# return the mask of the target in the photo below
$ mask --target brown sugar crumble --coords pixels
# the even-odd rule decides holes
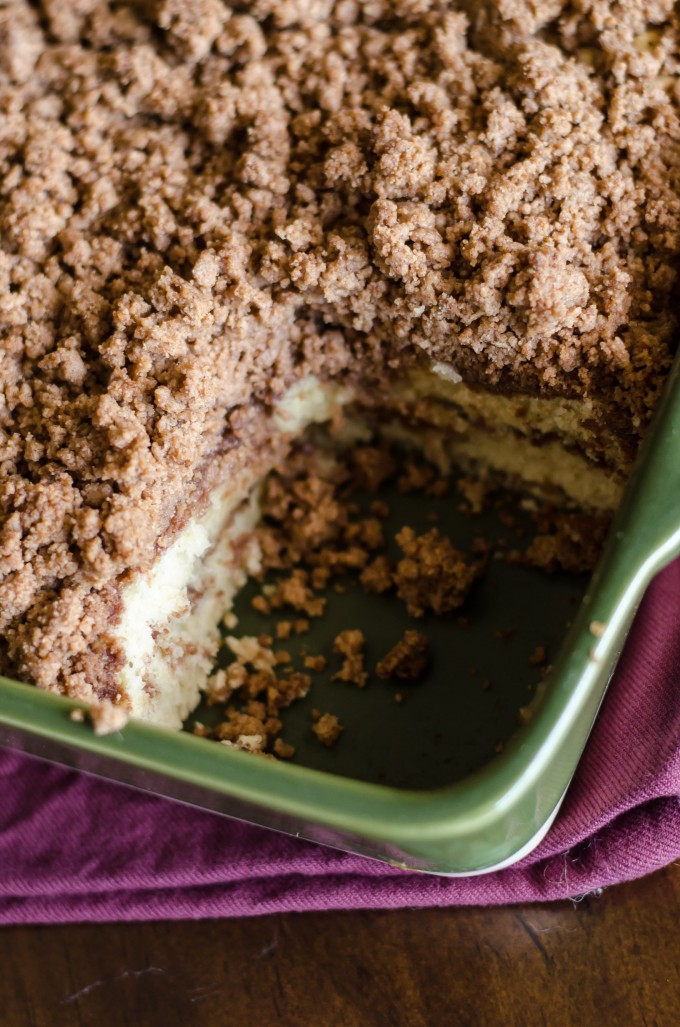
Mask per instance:
[[[275,755],[282,759],[292,759],[295,754],[295,747],[279,738],[276,738],[273,745],[273,751]]]
[[[406,526],[395,537],[405,555],[395,568],[394,577],[398,597],[404,600],[411,615],[421,618],[429,608],[436,614],[444,614],[461,606],[482,569],[483,563],[468,561],[436,527],[418,537],[412,528]]]
[[[385,555],[379,555],[374,558],[362,571],[359,578],[361,584],[367,592],[380,594],[390,589],[393,585],[393,573],[391,564],[389,558]]]
[[[344,729],[337,717],[329,713],[325,713],[317,718],[312,726],[312,730],[320,742],[327,748],[331,748],[336,744],[339,739],[340,735]]]
[[[362,631],[356,628],[344,631],[337,635],[334,644],[334,651],[344,657],[343,664],[340,670],[332,675],[332,680],[353,683],[362,688],[367,684],[368,674],[364,667],[365,649],[365,637]]]
[[[196,722],[193,727],[193,734],[253,753],[278,756],[287,759],[292,758],[294,750],[279,738],[283,725],[277,714],[284,708],[307,695],[312,684],[309,675],[291,670],[281,674],[278,669],[282,663],[288,663],[291,657],[285,652],[276,652],[271,649],[271,636],[245,636],[241,638],[228,637],[225,642],[235,658],[226,668],[219,669],[209,678],[206,690],[208,705],[222,705],[223,720],[212,727]]]
[[[395,677],[401,680],[416,681],[422,676],[429,662],[429,643],[427,637],[415,630],[406,630],[403,637],[386,655],[376,666],[376,672],[379,678],[386,679]]]
[[[304,668],[319,672],[323,671],[327,665],[327,659],[322,655],[307,655],[304,659]]]

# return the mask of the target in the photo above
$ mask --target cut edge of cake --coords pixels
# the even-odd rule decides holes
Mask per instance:
[[[149,569],[125,576],[120,585],[120,610],[108,633],[111,645],[120,655],[114,702],[134,717],[177,729],[201,699],[221,643],[220,626],[248,577],[260,571],[261,561],[255,531],[260,519],[259,490],[267,472],[284,466],[289,447],[312,425],[335,424],[334,443],[341,448],[375,435],[420,451],[444,473],[460,468],[500,479],[563,504],[602,511],[612,510],[618,502],[624,475],[622,469],[598,465],[576,449],[578,426],[594,418],[592,404],[571,400],[503,396],[471,389],[456,378],[454,368],[439,366],[427,372],[421,371],[394,384],[391,408],[382,395],[371,399],[348,388],[307,375],[288,390],[266,417],[271,446],[268,467],[246,459],[239,474],[216,483],[202,505],[165,544]],[[531,404],[532,417],[524,422],[517,414],[522,404]]]

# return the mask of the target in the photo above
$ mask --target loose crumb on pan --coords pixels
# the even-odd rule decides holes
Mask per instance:
[[[99,736],[107,735],[122,730],[129,721],[129,717],[125,710],[110,703],[101,703],[88,706],[87,715],[93,725],[94,733]]]
[[[326,601],[323,597],[315,596],[309,572],[298,567],[294,569],[288,577],[282,579],[272,586],[264,585],[262,595],[253,598],[252,604],[255,609],[264,614],[268,614],[283,607],[289,607],[296,611],[303,612],[309,617],[316,618],[322,615],[325,607]]]
[[[304,659],[304,664],[305,668],[317,672],[321,672],[327,667],[327,659],[322,655],[307,655]]]
[[[341,734],[344,729],[336,715],[328,713],[324,714],[320,714],[313,724],[312,729],[319,741],[327,748],[332,748],[337,742]]]
[[[403,680],[416,681],[422,676],[429,662],[429,643],[427,637],[415,630],[406,630],[402,639],[377,663],[376,672],[379,678],[386,679],[393,677]]]
[[[332,675],[332,680],[356,684],[360,687],[364,687],[368,680],[368,674],[364,667],[365,653],[365,635],[360,629],[350,629],[342,632],[337,635],[334,642],[334,652],[344,657],[341,669]]]
[[[279,737],[274,741],[273,750],[275,755],[282,759],[292,759],[295,754],[295,747]]]
[[[406,526],[397,534],[396,539],[404,555],[395,568],[394,577],[398,597],[405,600],[409,614],[421,618],[428,609],[439,615],[447,613],[461,606],[482,569],[482,564],[478,561],[471,562],[453,546],[449,538],[442,536],[436,527],[418,537],[412,527]]]
[[[389,559],[386,555],[382,554],[375,557],[362,571],[359,578],[361,584],[366,592],[380,594],[385,592],[392,588],[394,583],[392,567]]]

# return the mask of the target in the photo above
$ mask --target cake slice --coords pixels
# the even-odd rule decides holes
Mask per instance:
[[[616,504],[673,360],[680,224],[678,18],[672,3],[483,2],[255,3],[231,5],[215,0],[73,5],[62,0],[36,5],[18,0],[0,14],[0,667],[22,680],[84,700],[112,703],[138,716],[176,727],[197,700],[218,644],[217,626],[259,556],[251,534],[258,517],[258,485],[309,424],[333,422],[341,433],[373,431],[420,447],[444,468],[456,464],[503,476],[568,504],[611,511]]]

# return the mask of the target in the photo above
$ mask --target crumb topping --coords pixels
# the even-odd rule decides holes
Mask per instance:
[[[386,655],[376,666],[376,672],[379,677],[385,679],[393,677],[409,681],[416,681],[421,677],[427,666],[429,659],[429,645],[427,637],[415,630],[406,630],[403,637]]]
[[[341,669],[332,675],[332,680],[353,683],[363,688],[368,680],[368,674],[364,667],[365,649],[365,635],[360,629],[349,629],[338,634],[335,639],[334,646],[334,651],[344,657]]]
[[[470,561],[454,547],[449,538],[441,535],[436,527],[419,537],[410,526],[406,526],[395,537],[405,555],[397,564],[393,576],[399,598],[405,600],[409,614],[421,618],[428,609],[437,614],[446,613],[461,606],[482,569],[483,564],[478,561]]]
[[[312,726],[312,730],[320,742],[327,748],[331,748],[336,744],[339,739],[340,735],[344,729],[339,720],[335,715],[329,713],[321,714],[317,711],[314,711],[317,715]]]
[[[148,565],[176,513],[178,495],[189,498],[210,455],[238,439],[255,406],[267,407],[291,382],[310,370],[335,377],[360,367],[367,376],[420,358],[454,365],[464,380],[541,393],[602,395],[636,435],[644,430],[671,359],[680,233],[678,15],[671,0],[485,0],[475,6],[472,24],[463,7],[443,0],[375,0],[369,4],[259,0],[232,5],[216,0],[81,3],[19,0],[0,10],[0,626],[5,643],[1,660],[42,685],[77,693],[108,657],[106,630],[121,574]]]

